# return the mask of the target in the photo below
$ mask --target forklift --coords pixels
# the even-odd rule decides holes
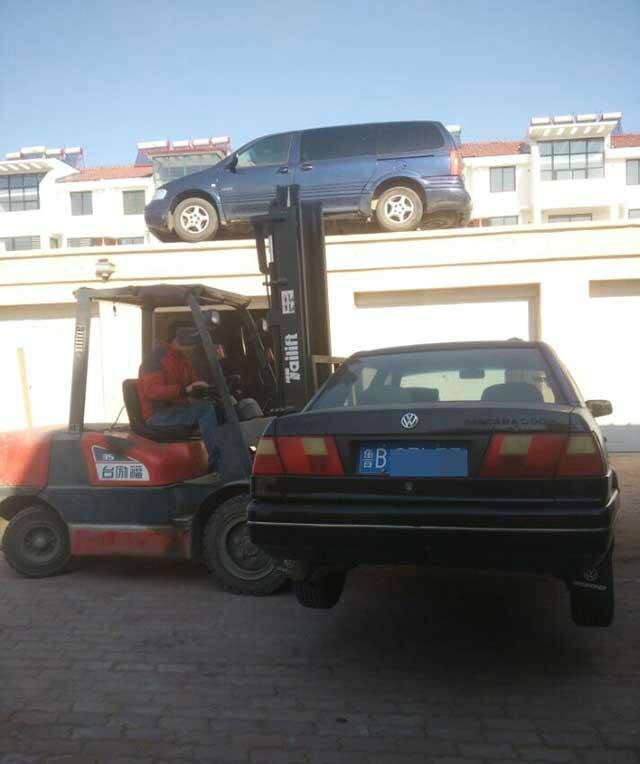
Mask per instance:
[[[297,187],[280,188],[267,216],[254,220],[258,264],[267,288],[271,349],[266,351],[262,336],[249,310],[250,298],[199,284],[163,284],[100,289],[82,288],[73,293],[77,302],[69,421],[67,427],[0,434],[0,517],[6,524],[1,546],[8,562],[21,575],[44,578],[62,572],[72,558],[90,556],[119,556],[186,559],[204,563],[223,588],[239,594],[268,595],[283,587],[287,579],[271,558],[250,542],[246,523],[249,483],[256,443],[272,417],[300,410],[339,361],[331,356],[322,210],[320,203],[301,203]],[[218,424],[216,435],[221,458],[218,472],[209,474],[206,449],[198,431],[182,427],[152,427],[143,419],[135,378],[121,383],[129,424],[92,424],[84,422],[92,312],[99,301],[134,306],[141,310],[142,357],[146,356],[156,343],[160,316],[168,309],[189,309],[212,384],[198,392],[215,406]],[[220,315],[232,310],[251,364],[253,389],[261,391],[260,400],[241,397],[242,381],[235,375],[225,376],[215,332]]]

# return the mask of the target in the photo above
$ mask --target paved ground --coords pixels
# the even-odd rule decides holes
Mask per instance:
[[[344,598],[333,612],[303,611],[289,593],[262,600],[235,597],[219,591],[202,571],[186,565],[128,561],[90,561],[56,580],[31,581],[16,577],[0,559],[0,763],[187,762],[266,764],[486,764],[490,762],[567,762],[591,764],[640,764],[640,456],[617,457],[625,492],[625,514],[620,527],[617,552],[618,610],[615,626],[608,630],[585,630],[572,626],[565,587],[553,580],[458,572],[375,569],[358,571],[350,577]]]

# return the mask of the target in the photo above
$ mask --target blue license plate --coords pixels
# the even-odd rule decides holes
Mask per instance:
[[[461,446],[447,446],[404,443],[377,443],[361,443],[358,471],[360,475],[386,475],[392,477],[468,477],[468,450]]]

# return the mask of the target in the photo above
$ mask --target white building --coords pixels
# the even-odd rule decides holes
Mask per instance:
[[[532,118],[528,133],[528,141],[517,140],[462,144],[465,182],[473,200],[473,217],[483,225],[503,225],[625,220],[640,216],[640,133],[625,134],[620,131],[621,112]]]
[[[612,450],[640,450],[640,362],[633,334],[640,321],[640,134],[621,134],[618,114],[531,120],[529,140],[462,144],[466,180],[474,201],[474,219],[495,227],[327,237],[327,259],[333,353],[341,355],[384,344],[519,337],[548,340],[567,364],[587,398],[611,398],[615,414],[603,420]],[[0,382],[0,429],[65,422],[68,413],[75,288],[102,284],[95,270],[102,257],[115,266],[109,285],[155,282],[204,283],[253,296],[255,307],[265,307],[264,287],[252,241],[230,240],[188,245],[135,242],[146,235],[141,213],[125,214],[126,192],[152,193],[154,172],[180,173],[175,145],[141,145],[139,163],[128,168],[79,170],[62,157],[13,156],[0,166],[0,238],[39,237],[40,252],[12,243],[0,257],[0,344],[5,362]],[[101,304],[92,333],[87,418],[113,422],[122,406],[121,381],[138,373],[140,322],[134,310]],[[3,177],[41,173],[36,200],[32,185],[3,183]],[[75,248],[72,239],[102,240],[102,246]],[[71,214],[90,203],[72,195],[90,193],[91,214]]]
[[[205,139],[143,142],[138,144],[138,156],[134,165],[111,167],[83,168],[83,148],[63,149],[48,149],[44,146],[27,147],[7,155],[7,161],[0,161],[0,246],[9,251],[31,249],[46,250],[50,249],[110,245],[140,245],[156,241],[146,228],[143,215],[145,205],[151,199],[156,185],[210,166],[229,152],[229,137],[218,137]]]

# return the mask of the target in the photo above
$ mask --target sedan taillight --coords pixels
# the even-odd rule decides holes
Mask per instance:
[[[529,433],[507,434],[493,434],[478,476],[485,478],[544,478],[580,476],[587,477],[598,477],[605,475],[605,466],[600,449],[592,433],[567,435],[550,433]]]
[[[263,436],[258,445],[253,467],[253,476],[294,475],[339,476],[344,474],[343,468],[334,438],[330,436],[285,436],[276,438]]]
[[[557,477],[590,476],[602,476],[606,475],[606,468],[600,447],[591,433],[573,434],[569,436],[565,450],[558,466]]]
[[[279,475],[284,474],[284,469],[278,452],[275,438],[269,437],[263,437],[259,440],[253,464],[253,475]]]

